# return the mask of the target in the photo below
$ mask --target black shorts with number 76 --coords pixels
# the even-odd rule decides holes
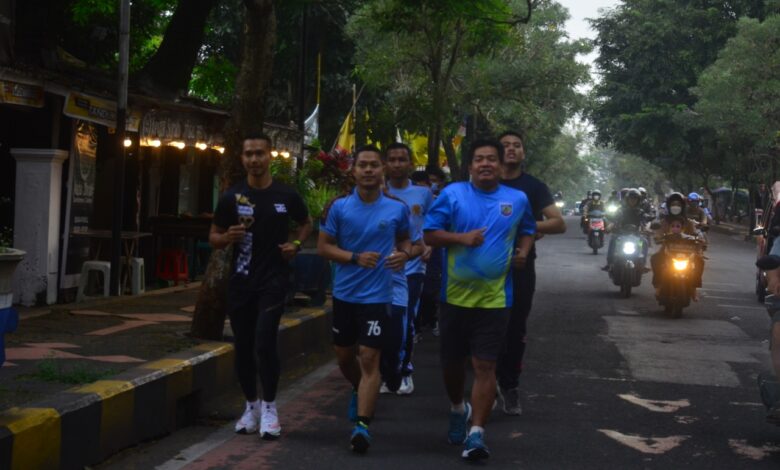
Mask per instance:
[[[385,343],[386,330],[390,329],[391,311],[391,303],[383,303],[359,304],[333,298],[333,318],[332,322],[333,342],[335,346],[348,347],[357,344],[376,349],[381,349]]]

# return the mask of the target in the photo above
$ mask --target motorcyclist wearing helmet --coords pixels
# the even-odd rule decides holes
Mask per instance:
[[[586,206],[590,201],[592,196],[591,191],[587,191],[586,198],[580,201],[578,208],[579,208],[579,212],[581,216],[581,219],[580,224],[582,229],[584,230],[584,225],[585,217],[584,215]]]
[[[587,235],[589,219],[589,214],[594,211],[600,211],[604,212],[605,208],[604,203],[601,198],[601,194],[600,190],[591,190],[590,193],[591,197],[589,202],[585,206],[583,213],[583,230]]]
[[[637,188],[641,196],[640,202],[643,212],[654,219],[656,216],[656,210],[653,204],[648,195],[647,190],[643,187]]]
[[[674,192],[667,197],[665,203],[667,213],[661,218],[659,226],[655,231],[654,236],[655,241],[660,244],[666,234],[681,234],[687,238],[697,239],[703,242],[705,241],[702,233],[688,216],[687,198],[679,192]],[[659,250],[651,256],[651,264],[653,272],[652,282],[655,289],[656,298],[660,295],[661,278],[668,260],[662,245]],[[701,281],[704,268],[704,261],[702,255],[697,255],[696,262],[697,269],[694,274],[695,278],[694,288],[701,288]],[[693,300],[698,301],[698,293],[694,290]]]
[[[618,234],[623,229],[629,226],[633,226],[641,230],[645,223],[652,219],[649,215],[645,213],[641,204],[641,193],[636,189],[632,188],[628,190],[621,206],[609,227],[609,231],[613,232],[608,249],[607,260],[607,264],[602,269],[607,271],[612,263],[613,255],[616,244]],[[645,242],[645,257],[647,253],[648,244]]]
[[[708,218],[706,212],[702,209],[701,205],[703,201],[700,195],[696,192],[692,192],[687,196],[688,206],[686,209],[686,216],[694,222],[699,227],[708,225]]]

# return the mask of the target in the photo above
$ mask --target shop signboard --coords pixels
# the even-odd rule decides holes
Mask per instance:
[[[40,108],[44,106],[44,89],[40,86],[26,84],[5,80],[0,80],[0,103]]]
[[[110,128],[116,128],[117,110],[116,102],[78,92],[70,92],[65,102],[63,112],[67,116],[73,118],[103,125]],[[138,112],[131,111],[127,113],[126,126],[126,131],[136,132],[138,131],[141,119]]]
[[[68,179],[68,197],[67,201],[65,230],[63,238],[63,263],[64,269],[60,270],[62,277],[60,284],[62,288],[76,287],[78,283],[78,277],[83,262],[89,259],[90,249],[89,238],[72,236],[73,232],[88,231],[93,211],[96,176],[96,160],[98,137],[96,128],[91,123],[83,121],[76,121],[74,137],[72,146]]]

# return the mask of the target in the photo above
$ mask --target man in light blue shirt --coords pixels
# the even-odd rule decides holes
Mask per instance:
[[[428,245],[445,247],[445,266],[442,282],[442,303],[439,323],[444,381],[451,404],[448,438],[451,444],[464,444],[462,458],[469,460],[482,460],[490,455],[484,440],[484,429],[496,396],[496,363],[505,339],[513,293],[510,266],[522,268],[533,246],[536,224],[526,195],[521,191],[499,184],[504,148],[498,141],[476,140],[470,148],[468,164],[472,181],[449,184],[439,195],[426,217],[424,239]],[[465,360],[470,355],[474,371],[471,404],[464,402]],[[466,431],[469,418],[473,422],[470,431]]]
[[[413,169],[411,150],[405,143],[393,143],[387,147],[385,159],[388,193],[404,201],[410,210],[411,216],[411,224],[414,230],[421,231],[424,223],[425,217],[433,202],[433,194],[427,187],[414,185],[408,177]],[[403,377],[401,385],[397,393],[401,395],[407,395],[412,393],[414,389],[412,376],[413,368],[411,361],[414,347],[415,325],[427,262],[431,254],[431,247],[424,247],[423,255],[407,263],[405,271],[408,288],[408,299],[405,322],[406,326],[404,352],[401,372]]]
[[[353,169],[356,186],[350,193],[334,200],[323,215],[318,242],[318,251],[321,256],[336,263],[333,293],[333,342],[339,366],[344,376],[354,388],[348,416],[355,422],[350,441],[354,453],[365,453],[371,442],[368,427],[373,416],[381,381],[379,365],[387,322],[391,319],[392,287],[392,271],[403,269],[405,263],[412,258],[409,225],[409,211],[404,203],[383,193],[382,188],[384,167],[380,152],[376,147],[367,146],[355,151]]]

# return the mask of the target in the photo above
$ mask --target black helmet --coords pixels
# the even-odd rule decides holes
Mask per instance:
[[[680,216],[684,217],[686,209],[686,199],[684,195],[678,192],[673,192],[667,196],[665,203],[667,212],[671,215],[675,215],[669,212],[671,206],[673,202],[677,202],[681,205],[682,209],[681,213],[676,215]]]
[[[641,194],[637,189],[633,188],[630,188],[626,193],[624,198],[626,202],[632,197],[636,198],[637,202],[641,201],[642,197],[641,198]]]
[[[592,194],[592,190],[591,192],[590,190],[586,192],[588,193],[586,194],[588,198],[590,198]]]

